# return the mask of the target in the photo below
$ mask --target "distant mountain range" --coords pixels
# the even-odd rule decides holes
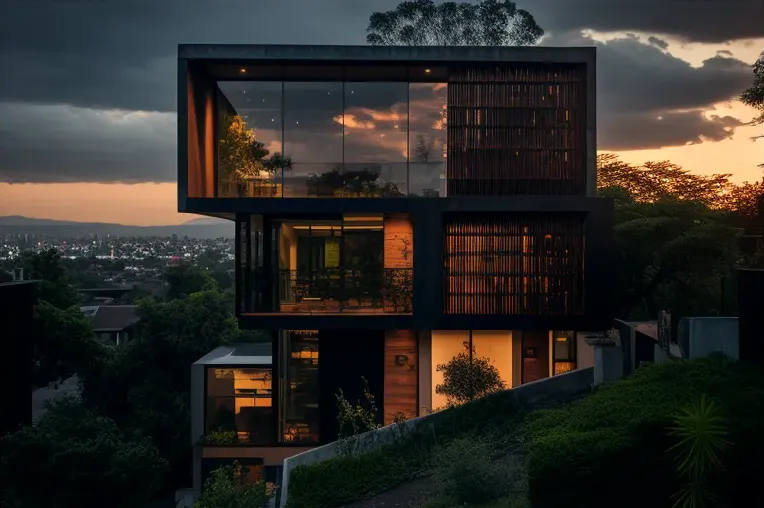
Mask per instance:
[[[80,237],[92,235],[104,236],[109,235],[120,237],[170,237],[174,234],[181,238],[185,236],[199,239],[234,238],[234,223],[223,219],[209,218],[196,218],[179,225],[153,226],[140,226],[95,222],[91,223],[34,218],[19,216],[5,216],[0,218],[0,236],[11,234],[28,234],[43,235],[55,237]]]

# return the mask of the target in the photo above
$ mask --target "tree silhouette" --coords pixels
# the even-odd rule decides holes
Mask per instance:
[[[529,12],[518,8],[514,2],[507,0],[481,0],[475,4],[469,3],[446,2],[436,5],[433,0],[407,0],[402,2],[393,10],[382,12],[376,12],[371,15],[367,29],[367,43],[371,45],[442,46],[524,46],[536,43],[544,33]]]
[[[741,95],[741,101],[747,105],[756,108],[759,112],[759,116],[752,121],[754,125],[764,124],[764,52],[762,52],[759,58],[753,65],[754,80],[750,87]],[[753,138],[755,139],[764,137],[764,135],[760,135]],[[764,167],[764,162],[758,166]]]

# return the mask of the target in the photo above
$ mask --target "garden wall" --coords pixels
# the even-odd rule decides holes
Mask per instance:
[[[305,466],[327,461],[342,453],[351,455],[371,452],[398,441],[409,432],[416,429],[423,423],[436,423],[440,413],[434,413],[419,417],[400,424],[392,424],[351,438],[342,443],[334,442],[291,457],[284,461],[282,481],[280,487],[280,508],[285,508],[288,496],[289,481],[292,471],[299,466]],[[594,368],[590,367],[573,371],[519,386],[506,391],[511,394],[508,402],[514,401],[518,406],[530,409],[562,403],[584,396],[591,392],[594,379]]]

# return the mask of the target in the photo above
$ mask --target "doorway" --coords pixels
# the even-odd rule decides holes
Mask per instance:
[[[528,383],[549,377],[549,331],[523,331],[521,334],[521,351],[522,356],[521,379],[522,384]]]
[[[353,406],[360,401],[365,405],[363,377],[368,383],[369,391],[374,397],[377,410],[377,423],[381,424],[384,413],[383,401],[384,379],[384,331],[366,330],[333,330],[319,332],[319,349],[321,353],[321,360],[319,366],[319,380],[320,392],[319,403],[321,444],[325,444],[336,440],[339,432],[337,401],[336,396],[341,388],[345,397]]]

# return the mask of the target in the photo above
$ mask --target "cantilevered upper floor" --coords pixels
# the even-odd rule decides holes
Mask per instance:
[[[285,198],[417,198],[527,196],[594,196],[595,187],[595,48],[501,47],[432,47],[180,45],[178,64],[178,186],[180,211],[209,213],[239,211],[238,203]]]

